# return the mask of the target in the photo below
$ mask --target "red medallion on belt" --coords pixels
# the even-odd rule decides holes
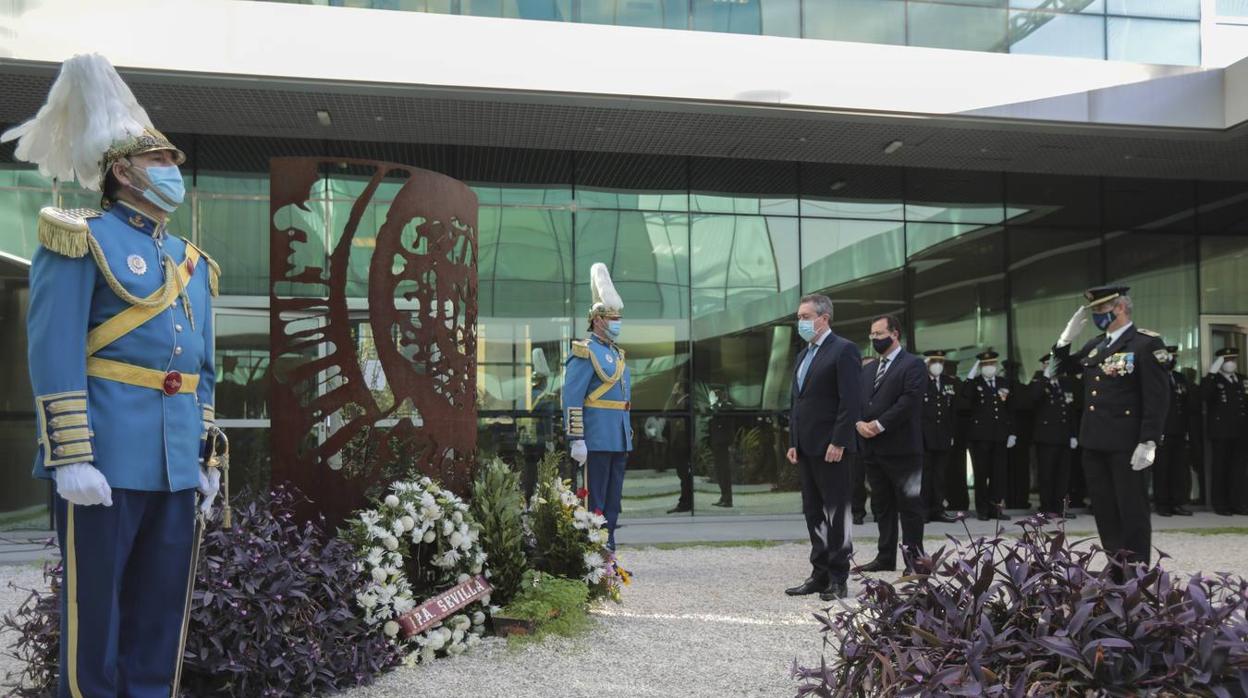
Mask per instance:
[[[166,396],[171,396],[178,394],[182,386],[183,381],[182,374],[177,371],[170,371],[164,375],[162,390]]]

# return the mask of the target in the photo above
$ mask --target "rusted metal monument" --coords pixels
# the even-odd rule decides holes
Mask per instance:
[[[415,468],[464,495],[470,480],[477,434],[476,403],[477,197],[464,183],[431,171],[381,161],[277,157],[270,167],[270,343],[273,482],[291,481],[315,502],[305,516],[321,512],[334,525],[364,503],[367,491]],[[319,212],[313,190],[328,172],[346,167],[368,178],[341,227]],[[383,215],[375,213],[383,198],[392,198]],[[361,271],[366,268],[366,290],[361,288]]]

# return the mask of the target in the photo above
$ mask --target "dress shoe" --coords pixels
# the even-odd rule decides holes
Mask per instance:
[[[1214,514],[1221,516],[1233,516],[1234,512],[1228,509],[1217,509]]]
[[[863,525],[865,520],[865,515],[859,514],[854,514],[852,517],[852,521],[854,525]]]
[[[998,507],[993,514],[992,518],[999,521],[1009,521],[1012,517],[1004,512],[1003,508]]]
[[[732,508],[733,505],[731,501],[720,500],[720,501],[715,502],[711,505],[713,506],[727,508]]]
[[[1172,507],[1164,506],[1158,506],[1156,512],[1159,516],[1166,517],[1170,517],[1174,516]]]
[[[940,512],[930,516],[928,520],[929,523],[956,523],[958,518],[946,512]]]
[[[877,558],[861,566],[854,568],[854,571],[858,573],[892,571],[896,571],[896,563],[884,561]]]
[[[987,521],[991,520],[992,516],[987,513],[981,512],[977,512],[976,518],[980,521]]]
[[[1175,515],[1188,517],[1189,516],[1193,516],[1193,512],[1187,509],[1180,505],[1181,506],[1175,506],[1172,510]]]
[[[1069,520],[1073,520],[1078,518],[1078,515],[1070,512],[1067,512],[1060,517]]]
[[[832,601],[840,599],[844,599],[848,597],[847,583],[842,582],[830,582],[823,591],[821,591],[819,596],[822,601]]]
[[[667,510],[667,514],[683,513],[687,513],[692,511],[692,507],[687,505],[682,505],[678,504],[677,506],[671,509]]]
[[[809,577],[803,583],[795,587],[787,588],[784,592],[790,596],[799,596],[808,595],[821,592],[828,588],[828,584],[813,577]]]

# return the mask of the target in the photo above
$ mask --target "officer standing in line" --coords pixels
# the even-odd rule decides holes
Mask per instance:
[[[968,439],[974,474],[975,506],[979,520],[1010,520],[1004,512],[1004,499],[1007,485],[1008,451],[1016,445],[1011,399],[1012,385],[1008,378],[998,375],[999,353],[989,350],[979,354],[960,390],[960,398],[970,409]]]
[[[855,459],[851,465],[852,490],[851,507],[852,521],[854,525],[863,525],[866,519],[868,502],[870,498],[870,491],[868,487],[865,466],[861,459]],[[864,368],[876,359],[868,355],[861,357],[860,364]],[[872,511],[873,518],[877,512]]]
[[[950,523],[957,520],[945,511],[944,479],[954,439],[957,391],[956,377],[944,375],[946,353],[942,350],[930,350],[923,353],[928,375],[926,383],[922,413],[922,429],[924,452],[922,486],[922,499],[925,505],[928,522]]]
[[[1153,468],[1153,489],[1154,503],[1158,514],[1164,517],[1194,515],[1191,511],[1185,508],[1190,492],[1189,449],[1189,430],[1193,408],[1192,394],[1183,375],[1175,369],[1179,352],[1178,345],[1166,346],[1166,358],[1165,367],[1168,371],[1171,396],[1161,443],[1158,448],[1157,458]]]
[[[192,581],[197,489],[204,497],[198,506],[208,512],[218,491],[221,473],[206,456],[207,435],[214,422],[213,320],[211,298],[216,292],[219,269],[198,247],[168,231],[168,220],[184,199],[183,153],[159,132],[108,61],[95,53],[66,60],[44,106],[34,119],[1,135],[0,142],[18,138],[16,157],[38,164],[45,173],[102,193],[101,210],[43,208],[37,226],[40,245],[31,262],[28,322],[29,361],[39,444],[33,475],[54,481],[57,536],[64,567],[60,598],[59,696],[167,696],[175,690],[185,634],[184,609]]]
[[[1248,455],[1248,382],[1237,371],[1238,349],[1227,347],[1217,351],[1209,373],[1201,383],[1201,396],[1206,408],[1208,434],[1212,453],[1211,493],[1213,506],[1217,515],[1248,514]]]
[[[1078,412],[1075,403],[1073,381],[1065,376],[1046,377],[1045,373],[1051,360],[1051,353],[1040,357],[1041,370],[1037,372],[1028,386],[1029,398],[1034,407],[1034,434],[1040,501],[1040,511],[1051,516],[1075,517],[1066,513],[1064,500],[1068,489],[1070,458],[1073,449],[1077,448]]]
[[[615,549],[614,535],[622,505],[622,490],[628,456],[632,449],[632,429],[630,421],[630,374],[625,362],[625,352],[616,343],[621,331],[622,300],[614,287],[607,266],[595,262],[590,271],[591,307],[588,315],[590,336],[584,340],[573,340],[566,365],[562,400],[567,434],[572,458],[584,467],[589,510],[605,516],[609,533],[608,548]]]
[[[1086,303],[1075,312],[1053,348],[1049,374],[1073,374],[1082,365],[1085,379],[1084,409],[1078,438],[1083,450],[1083,465],[1102,547],[1111,554],[1127,550],[1129,562],[1147,563],[1151,556],[1151,527],[1147,469],[1154,463],[1156,447],[1161,439],[1170,398],[1164,362],[1166,350],[1158,334],[1135,327],[1132,320],[1133,304],[1124,285],[1089,289],[1085,294]],[[1072,352],[1072,343],[1086,326],[1090,314],[1096,327],[1106,333],[1087,342],[1078,352]],[[1125,579],[1124,569],[1115,567],[1115,577]]]

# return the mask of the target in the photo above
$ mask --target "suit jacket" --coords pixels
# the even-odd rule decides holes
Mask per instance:
[[[876,455],[921,455],[923,451],[922,413],[927,371],[922,360],[903,349],[896,354],[876,389],[874,382],[880,359],[876,359],[863,367],[861,372],[862,412],[861,420],[868,423],[878,419],[885,431],[870,440],[859,437],[861,453]]]
[[[859,419],[860,401],[859,379],[861,370],[861,357],[856,345],[830,332],[812,360],[800,389],[797,382],[797,373],[810,348],[808,344],[798,355],[795,365],[791,397],[790,424],[790,446],[796,448],[801,455],[822,459],[829,445],[844,447],[848,453],[856,451],[856,423]]]
[[[1056,377],[1056,384],[1037,372],[1027,387],[1027,393],[1034,410],[1034,428],[1033,443],[1046,445],[1069,446],[1069,439],[1078,433],[1078,411],[1075,402],[1075,386],[1072,379],[1062,376]]]
[[[1164,431],[1167,443],[1174,441],[1187,441],[1194,417],[1199,417],[1200,407],[1196,393],[1189,388],[1186,378],[1177,371],[1170,371],[1171,398],[1170,407],[1167,413]]]
[[[1201,383],[1201,395],[1207,411],[1208,436],[1212,439],[1243,439],[1248,428],[1248,383],[1243,376],[1237,373],[1231,381],[1221,374],[1214,376],[1206,374]]]
[[[1009,379],[999,375],[994,378],[995,390],[991,388],[987,379],[982,376],[964,382],[960,391],[960,397],[969,409],[967,440],[972,441],[1006,441],[1010,435],[1015,435],[1013,416],[1014,383]]]
[[[1082,415],[1079,440],[1082,448],[1106,451],[1131,451],[1140,443],[1147,441],[1160,443],[1171,394],[1166,369],[1160,361],[1166,355],[1164,343],[1157,334],[1131,325],[1111,344],[1106,345],[1104,335],[1093,338],[1077,353],[1072,353],[1070,345],[1053,348],[1053,357],[1062,373],[1073,374],[1082,370],[1084,378],[1084,410]]]
[[[958,392],[959,383],[955,376],[942,375],[938,379],[929,375],[926,381],[922,415],[922,432],[925,450],[944,451],[950,450],[956,433],[957,415],[956,397]]]

